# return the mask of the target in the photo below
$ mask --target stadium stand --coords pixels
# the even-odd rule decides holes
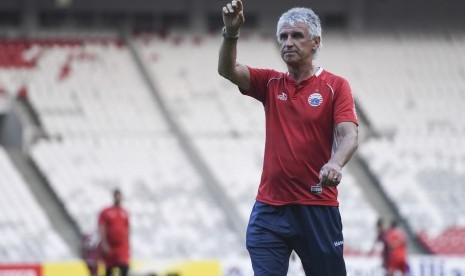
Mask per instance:
[[[27,98],[38,115],[48,138],[37,142],[31,146],[31,156],[79,227],[83,234],[95,231],[98,212],[111,203],[110,191],[118,186],[122,189],[127,207],[132,215],[131,237],[133,257],[139,259],[157,258],[210,257],[224,255],[225,250],[235,252],[238,245],[235,234],[229,228],[224,215],[203,185],[199,177],[188,162],[177,141],[160,115],[154,102],[141,79],[126,47],[116,40],[94,40],[68,39],[31,42],[23,55],[29,55],[33,52],[41,53],[36,65],[27,72]]]
[[[143,82],[125,45],[115,40],[50,40],[35,41],[12,49],[11,57],[1,59],[7,70],[0,70],[1,84],[10,93],[27,97],[40,119],[48,138],[31,146],[32,157],[84,234],[95,230],[98,210],[111,202],[108,191],[117,186],[122,188],[126,203],[134,219],[132,241],[134,255],[138,258],[203,257],[222,256],[226,252],[241,252],[243,245],[228,226],[224,214],[205,188],[199,175],[193,168]],[[460,107],[465,104],[463,73],[464,56],[461,50],[465,40],[461,34],[440,35],[436,40],[433,36],[391,35],[353,35],[329,33],[324,36],[324,47],[320,54],[319,64],[335,73],[343,72],[352,85],[357,104],[364,110],[377,135],[361,145],[359,151],[362,158],[379,179],[385,192],[431,252],[442,254],[464,254],[462,192],[465,163],[463,148],[465,127],[460,120]],[[264,140],[264,116],[260,103],[239,93],[235,87],[218,76],[216,67],[219,37],[204,34],[198,35],[176,33],[166,36],[146,35],[135,38],[135,44],[171,116],[191,141],[237,207],[245,223],[248,218],[260,177]],[[350,171],[346,171],[340,190],[340,198],[347,254],[367,254],[375,238],[376,213],[366,200]],[[252,66],[284,69],[272,37],[244,33],[239,46],[239,61],[243,60]],[[432,79],[429,69],[436,74]],[[371,68],[379,68],[375,74]]]
[[[143,36],[136,39],[137,48],[141,53],[160,93],[169,108],[172,115],[185,130],[221,183],[223,187],[239,207],[244,221],[247,221],[257,190],[261,172],[264,146],[264,114],[262,105],[254,99],[242,96],[235,86],[221,78],[217,72],[217,56],[220,40],[218,36],[173,34],[169,36]],[[377,218],[376,211],[368,204],[350,172],[346,171],[346,175],[341,186],[341,211],[344,221],[345,246],[347,254],[365,254],[369,252],[376,235],[374,226]],[[283,66],[273,39],[263,35],[244,35],[239,44],[238,59],[258,67],[282,68]],[[171,59],[173,55],[177,56],[176,60]]]
[[[139,140],[87,142],[81,141],[40,143],[33,149],[33,156],[47,176],[68,210],[76,218],[83,234],[95,231],[97,215],[101,208],[111,203],[109,193],[114,187],[120,187],[124,196],[124,204],[129,210],[131,218],[131,239],[134,258],[143,259],[153,258],[206,257],[219,256],[226,247],[233,252],[236,237],[228,228],[223,214],[202,185],[198,176],[193,172],[176,143],[171,139],[158,139],[154,140]],[[218,242],[222,244],[223,248],[217,247]]]
[[[13,263],[36,262],[39,260],[46,259],[52,261],[60,261],[72,259],[72,254],[68,246],[57,233],[53,228],[49,220],[37,202],[21,176],[12,163],[5,149],[0,146],[0,174],[2,179],[0,182],[0,211],[0,263]]]
[[[434,253],[445,254],[465,254],[462,235],[465,224],[463,201],[459,198],[463,191],[465,161],[464,156],[465,124],[460,120],[463,106],[465,106],[464,55],[465,40],[463,33],[414,33],[402,32],[396,33],[327,37],[327,46],[322,53],[322,59],[337,71],[346,72],[348,79],[352,80],[352,86],[356,100],[366,113],[378,135],[362,145],[359,151],[371,170],[377,175],[386,193],[422,240]]]

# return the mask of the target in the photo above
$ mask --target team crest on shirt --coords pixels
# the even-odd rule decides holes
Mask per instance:
[[[321,94],[316,92],[316,93],[311,94],[308,99],[308,102],[311,106],[316,107],[322,104],[323,102],[323,98]]]

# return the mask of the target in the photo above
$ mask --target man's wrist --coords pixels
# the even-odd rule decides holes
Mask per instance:
[[[221,33],[224,39],[229,40],[237,40],[239,37],[239,33],[237,32],[233,34],[227,32],[226,27],[223,27],[221,31]]]
[[[344,164],[339,162],[335,160],[331,160],[327,163],[330,163],[334,164],[338,166],[342,169],[344,165]]]

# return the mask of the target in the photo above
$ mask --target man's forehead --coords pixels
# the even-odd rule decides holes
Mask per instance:
[[[306,32],[308,29],[305,23],[297,22],[299,23],[291,24],[284,24],[281,28],[279,33],[282,34],[289,33],[302,32]]]

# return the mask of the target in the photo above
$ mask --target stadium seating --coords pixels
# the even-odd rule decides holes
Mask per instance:
[[[83,233],[90,233],[96,230],[97,215],[102,208],[111,205],[111,190],[118,187],[122,190],[124,203],[130,212],[132,249],[134,258],[143,259],[151,258],[202,257],[218,256],[226,248],[234,252],[237,241],[233,232],[229,229],[224,215],[218,205],[211,197],[192,168],[187,162],[176,141],[170,138],[145,140],[135,139],[108,141],[110,140],[94,141],[47,142],[39,143],[33,150],[33,158],[38,161],[40,168],[47,175],[48,179],[72,216],[76,219]],[[222,244],[222,248],[217,247],[218,242]]]
[[[20,90],[24,92],[24,87],[25,77],[30,68],[34,65],[35,60],[35,56],[25,56],[24,54],[28,48],[28,43],[21,41],[16,41],[12,42],[8,41],[0,41],[0,115],[5,113],[9,110],[12,99],[16,98],[20,94]]]
[[[26,41],[15,41],[11,42],[0,42],[0,67],[7,68],[29,68],[34,66],[35,60],[33,59],[25,59],[23,54],[29,46]]]
[[[19,46],[0,45],[11,54],[0,60],[8,69],[0,69],[0,87],[16,95],[22,89],[37,112],[48,138],[32,146],[32,157],[83,232],[95,231],[97,211],[111,203],[111,188],[120,187],[133,219],[132,250],[137,258],[160,258],[217,256],[243,250],[243,242],[238,240],[228,225],[224,214],[209,193],[183,151],[137,70],[127,48],[118,41],[55,40],[51,39]],[[377,136],[360,145],[359,153],[380,181],[385,192],[431,251],[440,254],[464,254],[463,230],[465,225],[464,204],[459,195],[464,194],[465,164],[465,124],[459,120],[465,100],[463,71],[465,36],[458,34],[421,35],[409,34],[355,34],[327,33],[317,64],[350,80],[357,103],[369,120]],[[135,39],[135,44],[171,117],[191,141],[227,194],[236,205],[243,220],[247,220],[257,191],[262,165],[264,141],[264,114],[262,105],[254,99],[242,96],[236,88],[216,74],[219,36],[182,34],[163,36],[146,36]],[[371,248],[375,235],[376,213],[367,202],[350,171],[346,171],[339,191],[347,254],[366,254]],[[238,60],[253,66],[284,69],[272,37],[244,33],[239,44]]]
[[[5,263],[31,263],[46,259],[52,261],[62,261],[72,259],[72,254],[68,246],[57,233],[51,224],[48,218],[34,197],[23,179],[10,160],[4,148],[0,146],[0,174],[2,179],[0,182],[0,211],[0,264]]]
[[[447,255],[465,255],[465,229],[462,227],[450,227],[444,231],[439,235],[435,237],[431,237],[424,232],[420,232],[419,235],[420,241],[432,252],[436,254]]]
[[[69,213],[77,222],[82,233],[96,232],[98,211],[111,204],[111,190],[118,187],[123,190],[124,202],[131,215],[131,246],[134,259],[145,259],[213,257],[224,254],[224,250],[235,252],[239,243],[224,214],[201,181],[165,121],[142,79],[127,48],[116,41],[74,41],[66,42],[32,43],[28,51],[40,51],[41,55],[36,65],[28,74],[28,99],[38,115],[48,139],[39,141],[31,147],[31,156],[49,182]]]

